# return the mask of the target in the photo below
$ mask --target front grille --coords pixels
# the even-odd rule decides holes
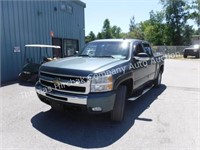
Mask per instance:
[[[60,74],[55,74],[53,73],[43,72],[41,70],[40,75],[40,83],[45,86],[47,87],[51,87],[53,89],[61,92],[65,92],[81,94],[89,94],[90,82],[87,78],[81,77],[72,76]]]
[[[40,81],[41,83],[42,84],[48,87],[50,87],[54,89],[64,90],[67,91],[71,91],[80,92],[84,93],[86,88],[84,87],[70,86],[65,85],[61,85],[57,87],[54,85],[54,83],[46,81],[45,81],[41,79]]]
[[[41,72],[40,71],[40,75],[43,76],[51,78],[58,78],[62,80],[65,80],[70,81],[70,80],[74,81],[79,80],[84,80],[82,81],[87,82],[87,78],[76,77],[61,75],[52,74]]]
[[[185,52],[191,52],[192,51],[193,53],[193,49],[186,49]]]

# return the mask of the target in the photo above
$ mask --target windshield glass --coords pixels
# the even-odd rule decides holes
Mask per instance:
[[[118,41],[119,42],[109,42],[105,41],[107,42],[93,42],[88,44],[83,50],[80,54],[79,56],[99,57],[107,57],[119,59],[127,59],[128,57],[130,45],[130,43],[126,41],[122,42]]]

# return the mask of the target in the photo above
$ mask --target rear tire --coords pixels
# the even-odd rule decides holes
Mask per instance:
[[[161,85],[162,77],[162,72],[160,70],[159,73],[157,77],[154,82],[154,87],[157,88]]]
[[[123,120],[124,112],[125,105],[126,99],[127,87],[123,85],[118,87],[116,96],[115,103],[113,109],[111,113],[111,120],[113,121],[117,121],[119,122]]]

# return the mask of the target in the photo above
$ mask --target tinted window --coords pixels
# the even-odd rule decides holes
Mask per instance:
[[[152,54],[152,50],[149,44],[145,43],[143,43],[143,45],[145,53],[146,53],[150,56],[154,55]]]
[[[134,55],[136,55],[140,53],[144,53],[144,50],[141,44],[136,44],[138,45],[134,45]]]

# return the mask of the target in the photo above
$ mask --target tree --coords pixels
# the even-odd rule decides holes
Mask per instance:
[[[112,38],[120,38],[121,28],[116,26],[117,25],[115,25],[111,28]]]
[[[103,26],[102,32],[102,36],[104,39],[108,39],[112,38],[111,28],[109,19],[105,19]]]
[[[200,27],[200,0],[196,0],[192,1],[192,3],[190,9],[194,10],[192,11],[194,12],[190,13],[189,18],[193,19],[193,21],[194,19],[198,27]]]
[[[151,24],[159,23],[163,23],[163,22],[165,18],[165,13],[162,11],[157,11],[156,13],[152,10],[148,13],[150,14],[150,18]]]
[[[187,6],[187,4],[185,0],[161,0],[162,3],[165,9],[167,29],[168,29],[167,36],[171,38],[170,43],[172,45],[181,45],[184,43],[183,34],[184,28],[186,27],[187,19],[189,12],[187,9],[185,9]]]
[[[156,12],[152,11],[148,14],[150,14],[150,19],[143,22],[141,22],[139,26],[144,36],[144,39],[150,42],[154,45],[162,45],[167,42],[166,37],[166,26],[164,22],[164,14],[161,10],[161,12]]]
[[[144,35],[140,27],[136,27],[133,31],[127,33],[127,34],[126,38],[139,39],[143,40],[144,39]]]
[[[126,35],[126,38],[140,39],[144,39],[143,33],[139,26],[140,25],[135,22],[135,18],[133,15],[132,18],[131,17],[129,27],[129,31]]]
[[[87,43],[96,39],[95,35],[93,31],[90,31],[89,35],[87,37],[86,35],[85,42]]]
[[[98,32],[97,37],[97,39],[102,39],[102,33]]]
[[[194,34],[199,35],[200,35],[200,28],[198,28],[195,32]]]
[[[135,27],[136,29],[135,17],[133,15],[131,19],[130,18],[129,30],[130,32],[134,31]]]
[[[185,29],[183,33],[183,43],[184,45],[188,45],[192,44],[191,38],[192,38],[193,31],[191,26],[187,25],[186,24]]]

